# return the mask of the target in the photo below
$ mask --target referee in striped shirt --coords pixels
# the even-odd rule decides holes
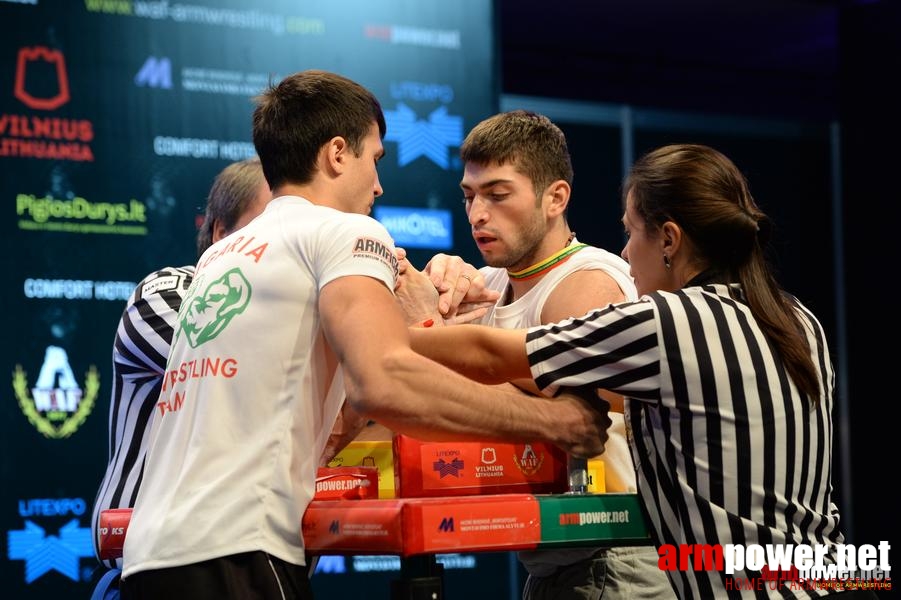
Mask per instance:
[[[165,267],[151,273],[140,282],[127,302],[117,328],[113,349],[113,388],[111,394],[109,420],[109,462],[95,500],[92,518],[92,537],[98,554],[98,521],[102,510],[133,507],[141,481],[144,458],[148,445],[149,426],[161,388],[163,375],[179,309],[194,275],[194,265],[179,267]],[[204,222],[197,236],[198,257],[215,242],[242,227],[263,211],[272,196],[258,158],[254,157],[227,166],[215,178],[208,198]],[[91,600],[110,600],[118,598],[118,579],[122,563],[120,559],[101,561],[106,570],[97,573],[99,579]]]
[[[564,387],[604,388],[626,395],[626,420],[641,498],[655,545],[678,549],[700,545],[809,545],[825,552],[824,564],[836,565],[837,545],[843,543],[838,511],[831,494],[834,374],[823,328],[810,310],[779,288],[763,254],[770,229],[766,215],[756,206],[743,175],[727,156],[701,145],[668,145],[652,151],[635,163],[624,183],[624,225],[628,240],[621,256],[627,260],[641,299],[612,305],[560,323],[519,330],[505,330],[472,325],[411,330],[414,349],[469,376],[490,383],[531,376],[546,394]],[[768,580],[760,572],[741,568],[730,574],[709,567],[695,570],[690,556],[687,569],[667,571],[674,590],[684,599],[753,598],[808,598],[840,593],[845,598],[876,598],[871,590],[844,590]]]

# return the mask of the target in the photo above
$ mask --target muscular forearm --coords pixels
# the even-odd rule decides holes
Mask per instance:
[[[389,378],[396,393],[380,400],[378,394],[363,393],[361,408],[372,418],[392,429],[422,439],[494,440],[523,441],[545,439],[552,434],[552,420],[542,405],[530,411],[516,392],[505,386],[485,387],[433,365],[421,357],[410,355],[401,359],[383,360],[381,372]]]
[[[411,346],[415,351],[468,377],[484,383],[502,383],[515,379],[532,378],[525,347],[525,333],[521,330],[503,330],[476,325],[458,325],[453,327],[431,328],[411,328]]]
[[[399,353],[394,356],[381,357],[380,373],[387,379],[366,389],[357,389],[354,383],[348,382],[348,398],[353,400],[359,410],[393,430],[425,440],[437,440],[526,442],[541,440],[558,445],[568,452],[592,456],[602,451],[604,439],[596,433],[586,441],[586,432],[598,430],[600,420],[607,420],[607,416],[590,410],[582,400],[568,395],[553,399],[527,395],[509,386],[484,386],[459,376],[413,353]],[[386,395],[378,390],[392,390]]]

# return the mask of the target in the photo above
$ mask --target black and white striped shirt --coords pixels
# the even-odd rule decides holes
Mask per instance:
[[[160,391],[178,312],[194,274],[193,265],[179,268],[167,267],[150,274],[138,284],[128,301],[118,325],[113,348],[113,385],[110,399],[108,465],[94,504],[92,519],[92,535],[96,554],[98,551],[98,522],[101,511],[110,508],[132,508],[141,482],[145,454],[148,446],[149,427]],[[103,561],[108,568],[121,568],[121,558],[116,561]]]
[[[638,474],[639,491],[656,544],[822,544],[830,547],[827,562],[835,562],[835,544],[844,541],[838,527],[838,511],[832,500],[831,465],[833,425],[831,417],[834,377],[823,328],[809,310],[796,303],[820,377],[822,393],[815,408],[800,394],[751,313],[739,286],[719,284],[689,287],[674,293],[655,292],[636,302],[614,305],[555,325],[530,328],[526,339],[533,376],[540,388],[553,391],[560,386],[594,385],[626,395],[626,416],[630,445]],[[828,593],[821,591],[734,591],[726,578],[759,578],[759,572],[743,571],[730,576],[715,570],[669,571],[671,583],[682,598],[807,597]]]

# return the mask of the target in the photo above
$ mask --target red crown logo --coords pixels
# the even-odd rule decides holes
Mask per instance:
[[[61,51],[41,46],[20,48],[18,53],[14,93],[15,97],[31,108],[42,110],[55,110],[70,100],[69,87],[64,57]],[[55,96],[48,98],[36,98],[26,90],[26,75],[28,64],[39,60],[43,60],[55,66],[56,72],[58,92]]]

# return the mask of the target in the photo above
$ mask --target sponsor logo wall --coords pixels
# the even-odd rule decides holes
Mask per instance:
[[[386,3],[270,0],[197,0],[189,4],[162,0],[7,0],[0,3],[0,171],[0,231],[8,288],[2,304],[0,459],[2,463],[0,573],[8,598],[88,597],[96,564],[90,544],[91,506],[106,463],[112,340],[124,304],[136,282],[154,268],[194,263],[196,226],[213,178],[227,163],[254,155],[250,134],[251,97],[284,75],[307,68],[332,69],[369,87],[381,99],[389,127],[379,173],[385,190],[375,213],[420,266],[437,251],[453,251],[476,261],[460,199],[458,150],[466,131],[497,108],[491,1]],[[386,571],[397,577],[397,558],[347,557],[323,561],[317,585]],[[448,556],[449,569],[477,573],[482,563],[495,569],[510,567],[506,556]],[[375,593],[389,594],[389,586],[378,584]]]

